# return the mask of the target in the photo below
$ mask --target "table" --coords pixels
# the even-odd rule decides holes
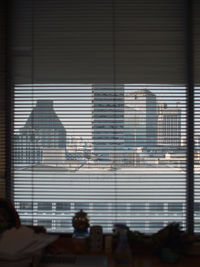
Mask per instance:
[[[131,266],[134,267],[173,267],[171,266],[180,267],[196,267],[200,266],[200,256],[193,256],[187,255],[182,257],[179,263],[175,264],[169,264],[161,262],[161,261],[158,256],[154,255],[151,251],[147,251],[142,249],[139,249],[133,253],[133,261]],[[73,241],[71,237],[61,237],[57,240],[47,248],[48,253],[61,254],[71,254],[75,253],[74,248]],[[117,265],[115,264],[114,257],[114,253],[107,254],[108,257],[108,267],[116,267]],[[103,251],[99,252],[95,252],[95,254],[101,255],[105,255],[106,253]],[[83,253],[94,255],[94,252],[89,252],[91,251],[87,250]]]

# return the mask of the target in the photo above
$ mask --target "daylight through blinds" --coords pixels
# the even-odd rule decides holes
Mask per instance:
[[[101,224],[105,231],[110,231],[114,222],[126,222],[130,228],[148,232],[155,231],[175,220],[185,227],[185,212],[186,148],[185,121],[186,117],[185,88],[181,86],[170,85],[146,85],[122,84],[118,85],[96,84],[81,85],[76,84],[50,85],[24,85],[15,86],[14,141],[13,155],[14,167],[13,172],[14,178],[14,199],[23,223],[39,225],[44,224],[49,231],[72,231],[71,220],[76,211],[82,209],[86,211],[92,224]]]
[[[92,225],[102,225],[105,232],[111,231],[114,223],[125,223],[133,230],[149,233],[157,231],[171,222],[179,222],[182,228],[186,228],[187,131],[187,83],[185,49],[185,6],[181,0],[129,0],[70,0],[66,1],[62,0],[22,0],[13,2],[12,15],[12,31],[11,44],[13,93],[11,97],[12,113],[11,162],[12,195],[23,224],[43,225],[51,232],[72,232],[72,218],[76,212],[82,209],[87,212]],[[194,171],[198,177],[198,161]],[[197,196],[195,203],[197,207],[199,200]],[[198,225],[195,231],[199,231]]]

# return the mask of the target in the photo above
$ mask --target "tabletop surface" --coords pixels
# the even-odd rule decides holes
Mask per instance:
[[[181,256],[180,261],[175,264],[171,264],[162,262],[158,256],[153,254],[151,251],[146,250],[142,249],[136,250],[133,249],[132,254],[132,261],[131,266],[134,267],[161,267],[163,266],[168,267],[174,266],[172,265],[179,267],[196,267],[200,266],[200,256],[195,256],[189,255]],[[77,254],[72,238],[68,237],[61,237],[57,240],[50,246],[49,247],[47,252],[59,256],[60,254],[61,258],[63,255],[72,254]],[[78,254],[93,255],[107,255],[108,259],[108,267],[116,267],[118,266],[115,261],[115,259],[114,252],[109,253],[105,253],[105,251],[103,250],[99,252],[91,252],[86,246],[84,250],[85,251],[79,251]]]

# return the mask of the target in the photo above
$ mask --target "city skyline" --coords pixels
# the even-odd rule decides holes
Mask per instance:
[[[22,122],[25,122],[32,109],[36,104],[37,100],[45,100],[47,96],[46,94],[48,89],[48,99],[54,101],[54,109],[62,123],[68,132],[68,136],[77,134],[83,138],[91,140],[92,136],[92,92],[93,84],[89,85],[88,84],[82,85],[65,84],[61,85],[57,84],[51,85],[41,84],[34,85],[28,84],[30,85],[16,85],[15,93],[18,98],[22,97],[22,102],[18,100],[20,105],[15,107],[14,127],[16,133],[23,127]],[[186,93],[183,86],[163,85],[147,85],[143,84],[139,85],[124,84],[124,94],[146,88],[156,95],[158,101],[165,103],[170,107],[174,107],[178,101],[181,109],[181,127],[185,132],[186,116]],[[28,99],[24,105],[23,101],[24,98]],[[33,96],[32,92],[32,87],[35,87]],[[56,96],[55,93],[55,88],[56,90]]]
[[[93,162],[101,162],[101,164],[119,165],[128,164],[131,166],[139,164],[154,165],[169,152],[173,154],[182,147],[181,157],[184,158],[184,143],[181,139],[185,132],[181,135],[181,117],[182,113],[179,102],[173,99],[172,103],[161,102],[157,95],[151,91],[151,88],[143,88],[134,87],[138,90],[125,90],[124,85],[98,84],[92,86],[92,95],[88,98],[89,92],[88,86],[86,96],[83,87],[76,88],[83,91],[83,98],[75,97],[76,91],[71,93],[71,88],[68,88],[69,92],[65,96],[67,99],[57,104],[63,115],[68,112],[69,118],[65,115],[65,122],[71,122],[75,118],[73,126],[78,127],[76,133],[76,140],[70,133],[69,129],[63,121],[55,107],[55,102],[57,99],[52,100],[50,94],[46,99],[42,98],[41,89],[39,86],[38,98],[34,104],[26,120],[20,129],[15,135],[15,162],[19,166],[29,164],[60,164],[64,165],[68,160],[82,161],[81,166],[93,158]],[[83,107],[86,109],[86,113],[81,114]],[[78,114],[76,109],[75,105],[79,107]],[[86,133],[85,138],[83,138],[82,132]],[[64,97],[57,92],[58,97]],[[75,116],[79,115],[84,115],[80,118]],[[177,158],[177,165],[181,161]],[[24,114],[28,113],[25,109]]]
[[[14,162],[15,186],[14,184],[16,206],[22,218],[23,223],[28,224],[33,219],[32,215],[31,200],[34,199],[34,225],[43,224],[50,231],[64,231],[66,227],[71,230],[71,217],[79,207],[89,212],[91,224],[100,223],[106,231],[111,231],[113,223],[121,221],[121,216],[126,216],[127,225],[132,228],[147,232],[153,229],[159,229],[175,219],[185,227],[184,223],[186,168],[186,143],[177,151],[176,143],[172,143],[174,150],[163,144],[161,150],[153,149],[157,146],[156,141],[149,151],[141,148],[139,138],[137,148],[131,151],[124,150],[124,154],[119,154],[119,158],[106,164],[89,153],[92,149],[85,140],[92,141],[92,124],[95,120],[98,127],[98,120],[104,122],[105,112],[102,108],[106,102],[106,97],[112,97],[112,91],[105,96],[97,96],[95,103],[100,104],[95,115],[99,115],[95,119],[92,107],[92,86],[74,86],[68,85],[47,87],[47,85],[35,87],[33,96],[30,85],[30,94],[27,94],[27,86],[19,90],[16,88],[17,103],[14,116],[19,118],[15,122],[16,130],[15,138],[23,128],[28,135],[24,143],[23,135],[20,148],[28,147],[23,155],[26,162],[18,165]],[[181,129],[183,138],[186,133],[186,99],[184,89],[175,89],[166,85],[165,90],[160,86],[141,86],[125,85],[124,89],[123,102],[126,102],[121,110],[125,116],[127,100],[132,106],[130,116],[134,115],[133,125],[138,126],[141,121],[141,117],[137,118],[138,113],[144,115],[147,110],[152,115],[143,121],[142,127],[138,129],[138,134],[153,120],[167,121],[165,117],[175,115],[180,119],[179,108],[181,112]],[[32,126],[37,126],[41,119],[40,115],[35,116],[37,120],[31,119],[32,112],[37,109],[38,102],[43,103],[51,103],[51,107],[54,111],[53,119],[49,116],[51,122],[58,124],[66,130],[66,145],[70,144],[68,152],[62,147],[48,147],[47,145],[39,146],[37,141],[42,136],[39,127],[35,127],[34,134],[30,139],[29,132],[31,126],[28,122],[34,122]],[[158,138],[155,133],[160,128],[177,129],[177,124],[170,123],[170,125],[164,124],[149,127],[149,136],[143,137],[144,145],[151,141],[150,137]],[[118,101],[122,96],[117,91],[114,103],[108,101],[108,108],[111,108],[111,116],[115,105],[123,101]],[[31,192],[27,198],[19,191],[21,184]],[[48,136],[50,142],[57,145],[56,138],[53,134]],[[119,119],[120,130],[122,115],[119,111],[113,115]],[[108,129],[112,129],[113,119],[107,122]],[[195,169],[199,165],[200,154],[197,150],[198,154]],[[104,212],[97,216],[98,207],[102,208]],[[99,130],[106,134],[105,124]],[[151,104],[145,94],[151,94]],[[142,100],[137,92],[144,92]],[[198,212],[199,203],[197,201],[195,213]],[[129,100],[127,95],[131,95],[135,101]],[[23,105],[25,98],[31,101]],[[14,153],[17,146],[14,139]],[[34,148],[33,153],[30,153],[30,148]],[[33,155],[37,155],[35,159],[33,162]],[[182,145],[179,141],[178,148]],[[174,94],[170,94],[170,90],[174,92]],[[170,195],[167,189],[170,188]],[[54,200],[51,199],[54,193]],[[102,97],[102,102],[98,101]],[[179,130],[175,133],[179,135]],[[33,189],[29,187],[33,184]]]

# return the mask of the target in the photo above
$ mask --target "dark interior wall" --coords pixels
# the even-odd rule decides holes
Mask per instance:
[[[6,148],[5,135],[5,122],[6,122],[5,118],[6,112],[5,113],[6,103],[5,105],[6,79],[6,49],[6,0],[1,0],[0,3],[0,197],[5,195],[5,152]]]

